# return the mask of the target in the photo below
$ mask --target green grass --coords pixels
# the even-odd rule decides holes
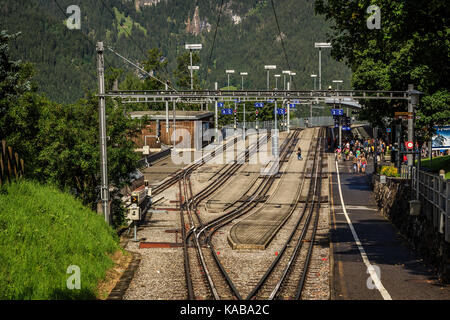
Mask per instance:
[[[23,180],[1,187],[0,192],[0,299],[95,299],[98,294],[97,289],[98,281],[104,278],[107,270],[114,265],[109,255],[119,249],[118,240],[114,231],[104,221],[102,217],[84,206],[70,194],[60,192],[57,188]],[[76,265],[80,267],[81,277],[81,289],[68,290],[67,285],[67,279],[73,274],[67,274],[67,268],[71,265]]]
[[[114,10],[117,24],[118,24],[118,29],[119,35],[118,33],[119,38],[122,34],[128,38],[130,33],[131,35],[132,26],[136,27],[142,31],[147,35],[147,30],[144,28],[138,23],[133,21],[131,17],[125,17],[125,15],[116,8],[114,6]],[[122,19],[125,21],[121,24]],[[119,26],[121,25],[122,27]]]
[[[439,170],[443,169],[446,173],[445,177],[446,179],[450,179],[450,155],[447,156],[433,157],[431,163],[431,167],[430,164],[430,158],[422,159],[421,161],[421,165],[422,167],[426,167],[433,171],[434,172],[439,173]]]

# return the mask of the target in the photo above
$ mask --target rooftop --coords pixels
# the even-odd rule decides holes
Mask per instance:
[[[177,110],[175,116],[175,120],[199,120],[207,118],[214,116],[214,112],[204,111],[183,111]],[[166,119],[166,114],[165,110],[156,111],[134,111],[129,113],[132,119],[147,117],[152,120],[162,120]],[[173,111],[169,109],[169,113],[168,117],[173,120]]]

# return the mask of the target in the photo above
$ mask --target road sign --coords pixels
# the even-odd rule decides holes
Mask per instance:
[[[389,133],[391,133],[391,128],[386,128],[386,132]]]
[[[289,108],[294,108],[297,106],[294,104],[289,104]]]
[[[264,107],[264,103],[255,103],[255,107],[257,108],[261,108]]]
[[[331,109],[331,111],[332,115],[336,115],[340,116],[343,115],[343,109]]]
[[[286,109],[282,108],[278,108],[277,111],[278,109],[278,115],[282,115],[286,114]]]
[[[231,108],[223,108],[225,109],[221,109],[221,114],[224,115],[232,115],[233,113],[233,109]]]
[[[344,131],[351,131],[351,128],[348,126],[343,126],[342,129]]]
[[[413,143],[412,141],[409,141],[405,142],[405,145],[407,149],[413,149],[414,144]]]
[[[223,108],[224,106],[224,102],[218,102],[218,107]]]
[[[270,103],[274,103],[276,101],[272,99],[270,99],[266,100]]]

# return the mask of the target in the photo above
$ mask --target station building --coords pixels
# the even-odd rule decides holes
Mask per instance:
[[[174,145],[172,138],[174,131],[173,111],[171,109],[167,118],[165,110],[160,111],[136,111],[128,113],[132,119],[143,119],[145,125],[137,137],[133,138],[137,148],[142,148],[147,145],[150,149],[150,152],[157,152],[168,149]],[[177,110],[175,114],[175,119],[176,139],[175,144],[177,148],[184,149],[199,150],[205,145],[209,143],[211,139],[208,134],[208,130],[214,126],[214,113],[207,111],[181,111]]]

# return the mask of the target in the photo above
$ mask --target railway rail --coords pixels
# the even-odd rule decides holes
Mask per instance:
[[[205,199],[221,186],[231,175],[226,173],[235,170],[237,171],[238,167],[230,166],[211,184],[194,197],[185,202],[188,214],[192,217],[194,213],[197,217],[198,223],[196,226],[191,218],[192,225],[186,236],[184,248],[188,252],[188,242],[189,237],[193,237],[195,246],[197,247],[198,257],[207,281],[211,296],[215,299],[243,299],[240,295],[220,261],[211,240],[214,233],[222,227],[228,224],[233,220],[249,212],[258,205],[261,194],[264,195],[269,191],[276,178],[275,174],[271,176],[266,176],[250,196],[248,201],[241,204],[236,208],[205,224],[201,220],[197,213],[197,207],[199,203]],[[292,148],[297,141],[299,131],[295,130],[284,142],[281,147],[280,158],[280,163],[283,164],[288,156],[292,153]],[[192,289],[192,280],[188,271],[186,271],[186,277],[189,299],[195,299],[195,294]],[[189,197],[187,187],[188,183],[186,179],[184,181],[185,186],[184,193],[187,199]],[[200,239],[203,237],[203,243],[211,250],[203,250]],[[186,270],[190,270],[189,258],[185,262]],[[249,147],[244,156],[247,156],[251,152]],[[210,273],[208,267],[215,271]],[[218,287],[216,283],[222,283]],[[214,263],[209,262],[214,259]]]

